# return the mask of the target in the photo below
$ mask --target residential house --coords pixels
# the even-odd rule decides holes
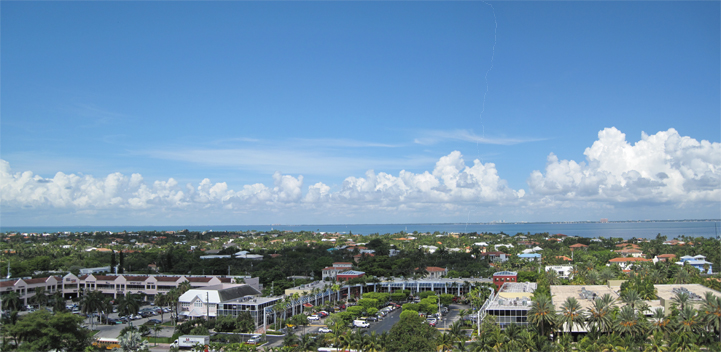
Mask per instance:
[[[707,258],[702,255],[697,255],[695,256],[685,256],[681,257],[679,262],[676,262],[676,264],[681,265],[690,265],[694,267],[703,273],[712,274],[712,263],[705,260]],[[705,266],[709,269],[706,271]]]
[[[621,268],[623,270],[627,270],[631,268],[632,268],[635,263],[646,262],[652,262],[652,260],[650,259],[641,258],[637,257],[624,257],[620,258],[614,258],[610,260],[609,259],[609,264],[606,265],[609,266],[613,264],[618,264]]]

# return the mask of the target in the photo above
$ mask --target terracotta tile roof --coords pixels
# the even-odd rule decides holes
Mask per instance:
[[[112,281],[116,280],[117,276],[95,275],[93,276],[98,280]]]
[[[46,282],[49,278],[50,277],[44,277],[44,278],[26,279],[22,280],[28,284],[33,284],[42,283]]]
[[[150,277],[146,276],[124,276],[127,281],[144,281],[148,279]]]
[[[177,282],[180,278],[181,277],[167,276],[156,276],[156,280],[158,281],[165,282]]]
[[[85,274],[87,275],[83,275],[77,278],[80,280],[84,280],[90,275]]]
[[[208,282],[213,278],[205,277],[188,277],[187,280],[191,282]]]
[[[659,257],[657,258],[674,258],[677,256],[674,254],[662,254],[657,256]]]
[[[230,278],[219,278],[220,281],[224,283],[231,283],[232,279]]]
[[[568,257],[564,256],[556,256],[555,258],[567,261],[572,261],[572,259]]]
[[[0,287],[7,287],[15,285],[16,282],[20,280],[13,280],[11,281],[4,281],[0,282]]]
[[[588,247],[587,245],[579,243],[569,246],[571,248],[579,248]]]
[[[437,267],[426,267],[426,271],[429,272],[445,272],[446,270],[445,268]]]

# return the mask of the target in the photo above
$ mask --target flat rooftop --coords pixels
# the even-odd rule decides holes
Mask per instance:
[[[242,303],[250,305],[260,305],[269,302],[277,301],[282,299],[282,296],[264,297],[259,297],[247,296],[245,297],[240,297],[223,302],[224,303]]]
[[[593,305],[593,294],[599,298],[606,294],[610,294],[614,299],[618,300],[619,296],[613,289],[606,285],[551,285],[550,289],[552,297],[552,301],[556,309],[559,310],[568,297],[572,297],[576,298],[583,309],[587,309]],[[587,293],[582,297],[582,292]],[[588,292],[592,293],[589,296]]]
[[[676,292],[682,292],[680,291],[688,292],[691,296],[693,304],[700,303],[700,300],[704,298],[706,292],[710,292],[719,297],[721,297],[721,293],[712,289],[699,284],[657,284],[659,285],[654,285],[657,291],[657,295],[659,299],[670,300],[676,295]],[[695,301],[694,298],[698,298]]]
[[[506,293],[528,293],[532,294],[537,288],[537,283],[531,282],[506,282],[501,288],[499,292]]]

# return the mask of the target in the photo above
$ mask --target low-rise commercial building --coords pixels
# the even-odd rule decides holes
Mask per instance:
[[[523,326],[528,325],[528,313],[531,308],[533,293],[537,287],[537,283],[525,282],[521,283],[515,282],[505,282],[491,301],[487,302],[482,309],[481,314],[481,320],[487,315],[494,316],[497,324],[503,329],[512,324],[521,325]]]
[[[500,271],[502,272],[497,272],[493,274],[492,279],[497,288],[497,290],[500,290],[503,285],[507,282],[517,282],[517,272],[507,271]]]

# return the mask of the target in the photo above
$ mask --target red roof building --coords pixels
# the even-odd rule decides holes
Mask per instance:
[[[517,282],[517,272],[505,271],[500,271],[502,272],[497,272],[493,274],[493,282],[497,287],[497,292],[501,287],[504,283],[509,282]]]

